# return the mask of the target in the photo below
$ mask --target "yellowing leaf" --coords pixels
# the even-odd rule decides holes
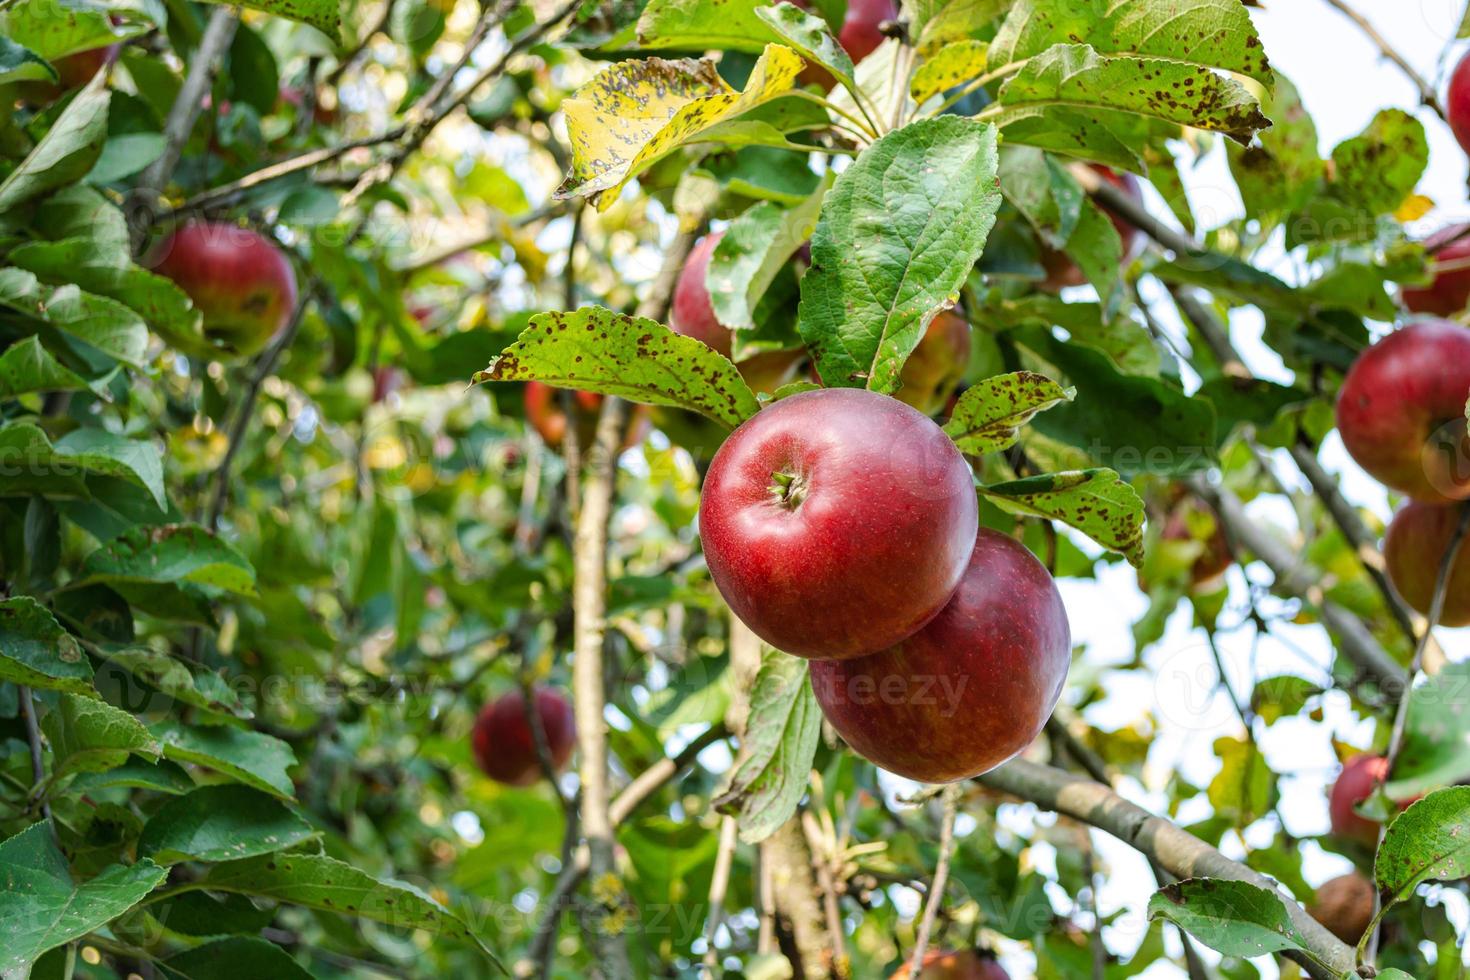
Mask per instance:
[[[1411,194],[1402,202],[1392,216],[1401,223],[1410,223],[1418,220],[1435,207],[1433,200],[1423,195],[1417,194]]]
[[[914,100],[921,104],[931,97],[983,74],[986,66],[988,47],[986,42],[974,40],[964,40],[944,45],[925,61],[913,77],[910,88]]]
[[[658,58],[621,62],[608,68],[562,103],[573,153],[571,173],[556,194],[558,198],[585,196],[605,210],[628,181],[661,157],[705,131],[788,91],[805,64],[801,56],[786,46],[767,44],[742,93],[732,89],[718,74],[714,63],[706,59],[667,60]]]

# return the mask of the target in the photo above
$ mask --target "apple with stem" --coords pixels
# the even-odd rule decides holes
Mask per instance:
[[[472,750],[477,763],[488,777],[503,784],[522,787],[532,785],[544,777],[523,693],[519,690],[514,690],[485,705],[477,716],[471,735]],[[560,770],[570,758],[575,739],[574,713],[565,695],[553,689],[539,688],[534,691],[533,703],[535,714],[544,733],[550,760],[554,769]]]
[[[734,333],[718,321],[706,281],[708,270],[715,248],[724,235],[722,231],[706,235],[691,250],[675,284],[670,314],[670,327],[677,333],[698,340],[728,358],[732,356]],[[772,393],[788,380],[803,356],[802,351],[775,351],[759,353],[736,364],[746,382],[754,391]]]
[[[1383,553],[1389,578],[1401,597],[1412,607],[1423,615],[1429,615],[1442,561],[1454,540],[1466,503],[1459,506],[1440,506],[1411,501],[1395,515],[1386,532]],[[1461,544],[1457,557],[1450,568],[1444,603],[1437,625],[1454,628],[1470,625],[1470,540]]]
[[[934,415],[945,408],[964,376],[971,356],[971,328],[964,316],[953,310],[944,310],[933,318],[920,341],[905,363],[900,378],[903,385],[896,394],[898,398],[927,415]]]
[[[954,593],[968,564],[978,522],[978,506],[971,471],[956,446],[933,421],[896,399],[862,389],[836,388],[801,392],[768,405],[729,436],[713,458],[701,494],[699,526],[710,574],[730,608],[757,634],[777,649],[806,658],[853,658],[883,650],[913,634],[941,612]]]
[[[244,357],[262,351],[288,324],[297,301],[297,285],[293,267],[276,244],[254,230],[222,222],[189,222],[175,228],[153,254],[153,270],[175,282],[190,298],[201,313],[206,337],[227,352]]]
[[[1457,64],[1450,77],[1445,104],[1447,120],[1457,140],[1466,153],[1470,155],[1470,53],[1466,53]]]
[[[1470,302],[1470,224],[1457,224],[1440,230],[1423,242],[1423,246],[1430,259],[1430,271],[1434,276],[1428,286],[1402,288],[1401,298],[1406,308],[1414,313],[1450,317],[1462,312]]]
[[[1470,444],[1465,413],[1470,394],[1470,329],[1445,320],[1423,319],[1394,331],[1361,354],[1350,368],[1337,398],[1336,421],[1346,449],[1364,470],[1384,484],[1422,502],[1439,503],[1470,498]]]
[[[1043,243],[1040,261],[1047,274],[1039,288],[1048,292],[1057,292],[1064,288],[1085,285],[1088,280],[1079,266],[1065,251],[1051,248]],[[1126,267],[1138,257],[1145,242],[1142,232],[1119,215],[1108,212],[1109,217],[1120,237],[1122,244],[1122,266]],[[1142,205],[1143,199],[1141,184],[1133,174],[1114,170],[1100,165],[1088,165],[1099,175]]]
[[[857,659],[814,662],[811,667],[813,690],[826,719],[851,748],[883,769],[907,778],[928,783],[947,783],[983,774],[1019,754],[1040,734],[1060,695],[1071,660],[1071,636],[1066,610],[1054,580],[1039,560],[1016,539],[982,527],[959,588],[943,611],[923,629],[879,653]]]

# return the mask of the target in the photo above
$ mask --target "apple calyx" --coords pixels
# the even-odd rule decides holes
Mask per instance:
[[[798,472],[777,471],[772,473],[770,490],[780,506],[790,512],[795,512],[806,499],[809,484],[806,476]]]

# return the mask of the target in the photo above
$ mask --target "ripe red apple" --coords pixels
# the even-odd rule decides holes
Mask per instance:
[[[1359,356],[1347,374],[1339,394],[1336,411],[1337,424],[1347,450],[1368,473],[1386,485],[1418,500],[1434,503],[1470,498],[1470,438],[1466,432],[1466,403],[1470,396],[1470,330],[1449,321],[1426,319],[1409,324],[1388,335]]]
[[[1355,947],[1371,923],[1374,912],[1375,887],[1367,878],[1356,871],[1328,880],[1316,890],[1316,900],[1308,909],[1309,914],[1340,940]]]
[[[1428,286],[1403,288],[1401,295],[1404,304],[1411,312],[1447,317],[1453,316],[1464,310],[1470,301],[1470,225],[1458,224],[1442,229],[1424,241],[1423,245],[1431,260],[1431,270],[1434,274],[1434,280]]]
[[[511,786],[529,786],[541,779],[543,774],[537,754],[535,737],[528,722],[522,691],[514,690],[485,705],[478,715],[472,731],[472,749],[478,765],[492,779]],[[575,738],[574,712],[567,699],[558,691],[539,687],[534,693],[534,707],[545,735],[552,764],[558,770],[566,763],[571,754]]]
[[[1080,267],[1064,251],[1053,249],[1043,244],[1040,260],[1048,276],[1039,286],[1043,291],[1056,292],[1063,288],[1081,286],[1088,282]],[[1109,216],[1122,241],[1122,267],[1131,264],[1138,256],[1145,243],[1141,231],[1116,214],[1109,212]],[[1141,204],[1143,200],[1141,184],[1134,175],[1099,165],[1088,165],[1098,174]]]
[[[1070,662],[1071,640],[1066,610],[1050,573],[1022,544],[999,532],[981,528],[960,587],[943,611],[919,632],[872,656],[842,661],[822,661],[811,664],[812,688],[827,720],[856,752],[888,771],[920,782],[942,783],[969,778],[991,770],[1024,750],[1042,730],[1060,695]]]
[[[1447,91],[1446,108],[1449,123],[1456,138],[1466,153],[1470,155],[1470,53],[1466,53],[1458,63],[1450,78]]]
[[[1395,588],[1408,604],[1422,614],[1428,615],[1437,581],[1439,568],[1456,532],[1463,506],[1439,506],[1412,501],[1397,513],[1389,525],[1384,543],[1384,556],[1389,577]],[[1450,575],[1439,625],[1453,628],[1470,625],[1470,542],[1462,545]]]
[[[1365,844],[1370,847],[1376,846],[1380,823],[1359,815],[1353,808],[1366,799],[1387,780],[1388,764],[1384,757],[1366,753],[1350,758],[1344,765],[1330,792],[1329,809],[1332,831],[1337,836]]]
[[[567,415],[563,408],[560,390],[538,381],[531,381],[526,384],[523,396],[526,418],[549,447],[556,449],[562,445],[567,431]],[[589,391],[577,390],[572,392],[575,418],[577,443],[584,454],[595,438],[603,396]],[[630,448],[642,441],[649,427],[649,418],[645,405],[634,406],[623,448]]]
[[[676,282],[671,306],[670,327],[677,333],[700,341],[726,357],[732,356],[733,331],[721,324],[716,316],[706,282],[707,273],[714,249],[725,233],[721,231],[705,236],[691,250]],[[788,380],[803,355],[800,351],[777,351],[758,354],[741,361],[736,365],[747,382],[755,391],[773,392]]]
[[[901,375],[902,386],[897,393],[898,398],[927,415],[934,415],[945,407],[958,384],[962,381],[971,355],[970,323],[954,310],[944,310],[932,320],[923,337],[904,365]]]
[[[288,260],[274,243],[253,230],[221,222],[190,222],[175,228],[154,255],[154,271],[174,281],[190,298],[202,314],[206,336],[224,350],[243,356],[261,351],[286,326],[297,300],[296,278]]]
[[[970,950],[953,951],[931,950],[924,954],[919,980],[1010,980],[1008,973],[1001,967],[991,955]],[[908,980],[912,975],[910,961],[905,961],[889,980]]]
[[[770,404],[729,436],[712,460],[701,495],[699,525],[710,574],[732,610],[757,634],[781,651],[808,658],[852,658],[882,650],[913,634],[936,616],[951,598],[967,566],[979,520],[972,474],[955,445],[933,421],[895,399],[859,388],[809,390]]]

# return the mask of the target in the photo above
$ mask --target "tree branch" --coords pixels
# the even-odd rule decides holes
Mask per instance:
[[[953,834],[958,806],[958,784],[951,784],[943,790],[943,813],[937,865],[916,937],[909,973],[913,977],[920,977],[923,971],[923,962],[937,913],[943,901],[953,847]]]
[[[1443,120],[1448,121],[1447,115],[1432,85],[1395,49],[1387,41],[1365,17],[1350,7],[1342,0],[1327,0],[1328,4],[1336,9],[1353,22],[1371,42],[1375,44],[1383,56],[1394,63],[1407,77],[1418,90],[1422,104],[1433,111]]]
[[[1024,799],[1048,810],[1079,820],[1114,836],[1145,855],[1179,878],[1206,876],[1244,881],[1280,894],[1294,925],[1304,936],[1312,953],[1335,972],[1328,974],[1313,965],[1303,963],[1314,976],[1340,977],[1355,970],[1355,951],[1331,935],[1292,898],[1281,893],[1272,880],[1232,860],[1188,832],[1126,800],[1102,784],[1049,767],[1017,759],[976,779],[981,785]]]
[[[32,795],[47,781],[44,765],[42,740],[31,690],[27,685],[17,685],[20,708],[23,715],[28,740],[33,780]],[[49,803],[44,794],[39,797],[42,814],[49,826],[54,840],[57,834]]]

